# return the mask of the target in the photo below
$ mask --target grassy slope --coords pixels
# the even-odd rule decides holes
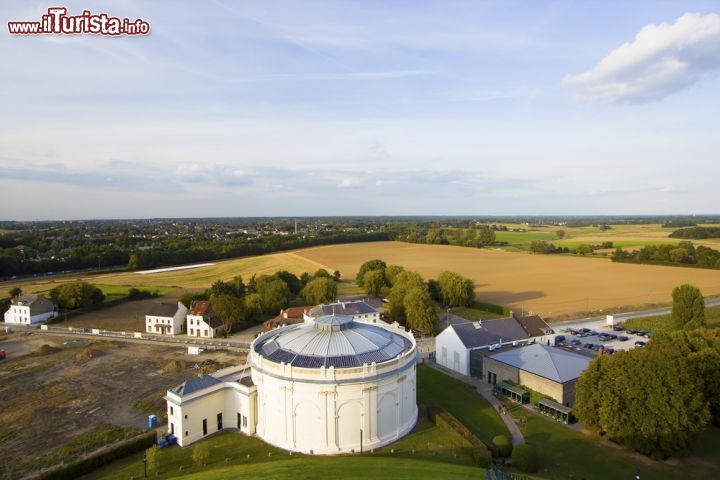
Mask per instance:
[[[629,452],[609,442],[592,437],[540,416],[530,416],[525,427],[526,441],[539,453],[544,478],[563,480],[570,478],[593,480],[632,478],[636,471],[640,472],[642,478],[650,478],[656,480],[675,480],[720,478],[720,465],[716,459],[717,448],[720,447],[720,429],[709,429],[698,443],[698,449],[693,456],[662,462],[652,461],[641,455]]]

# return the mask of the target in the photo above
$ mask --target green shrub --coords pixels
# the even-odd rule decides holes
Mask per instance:
[[[497,448],[498,456],[503,457],[510,457],[513,447],[511,439],[506,435],[496,435],[492,440],[493,445]]]
[[[531,448],[526,444],[520,444],[513,449],[512,456],[512,465],[516,468],[525,473],[536,473],[539,469],[539,463],[535,454]]]

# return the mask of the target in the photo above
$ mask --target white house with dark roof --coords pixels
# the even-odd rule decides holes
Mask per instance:
[[[549,326],[538,317],[537,318],[545,327],[541,326],[536,319],[532,319],[532,328],[528,328],[528,323],[520,320],[524,318],[512,316],[507,318],[458,323],[451,324],[435,338],[435,359],[437,363],[460,374],[467,375],[478,372],[472,370],[482,369],[480,356],[485,356],[505,345],[516,345],[538,338],[538,334],[543,335],[545,331],[551,331]],[[478,366],[473,368],[472,356],[477,357]]]
[[[189,310],[180,302],[175,303],[159,302],[151,308],[149,313],[145,315],[146,325],[145,332],[166,335],[177,335],[183,333],[185,329],[186,316]]]
[[[23,294],[13,300],[4,315],[4,319],[5,323],[30,325],[44,322],[51,318],[56,318],[58,315],[58,309],[56,303],[42,295],[36,294]]]
[[[559,403],[566,406],[572,406],[575,400],[575,385],[579,377],[589,364],[592,358],[562,349],[541,344],[534,344],[519,348],[511,349],[486,357],[484,361],[485,379],[494,386],[497,382],[508,381],[519,384],[550,397]]]
[[[214,338],[220,334],[224,329],[223,323],[214,312],[209,301],[199,301],[197,300],[192,302],[186,317],[187,321],[187,336]]]

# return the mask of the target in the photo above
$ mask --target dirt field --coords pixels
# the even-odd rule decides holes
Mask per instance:
[[[672,288],[683,283],[690,283],[698,287],[706,295],[720,295],[720,271],[699,269],[613,263],[609,259],[551,256],[458,247],[411,244],[396,242],[379,242],[375,243],[324,246],[295,252],[310,260],[329,265],[343,272],[357,272],[362,262],[375,258],[418,272],[426,278],[435,278],[443,270],[454,271],[475,281],[479,300],[509,306],[518,311],[531,312],[550,317],[577,312],[602,311],[610,312],[621,308],[671,302]]]
[[[245,356],[221,352],[188,357],[185,349],[133,342],[92,340],[90,346],[77,343],[78,338],[36,333],[17,332],[0,337],[0,347],[8,352],[8,358],[0,362],[0,442],[2,453],[0,457],[0,478],[17,478],[23,470],[42,463],[49,457],[58,456],[57,447],[75,441],[107,424],[138,430],[146,428],[148,415],[152,413],[162,420],[165,410],[164,394],[167,389],[199,374],[200,370],[193,368],[196,363],[211,359],[222,365],[243,365]]]

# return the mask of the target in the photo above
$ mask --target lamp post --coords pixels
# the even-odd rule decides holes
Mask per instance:
[[[147,454],[145,453],[143,458],[144,468],[144,478],[147,479]]]
[[[363,430],[361,427],[360,432],[360,453],[363,453]]]

